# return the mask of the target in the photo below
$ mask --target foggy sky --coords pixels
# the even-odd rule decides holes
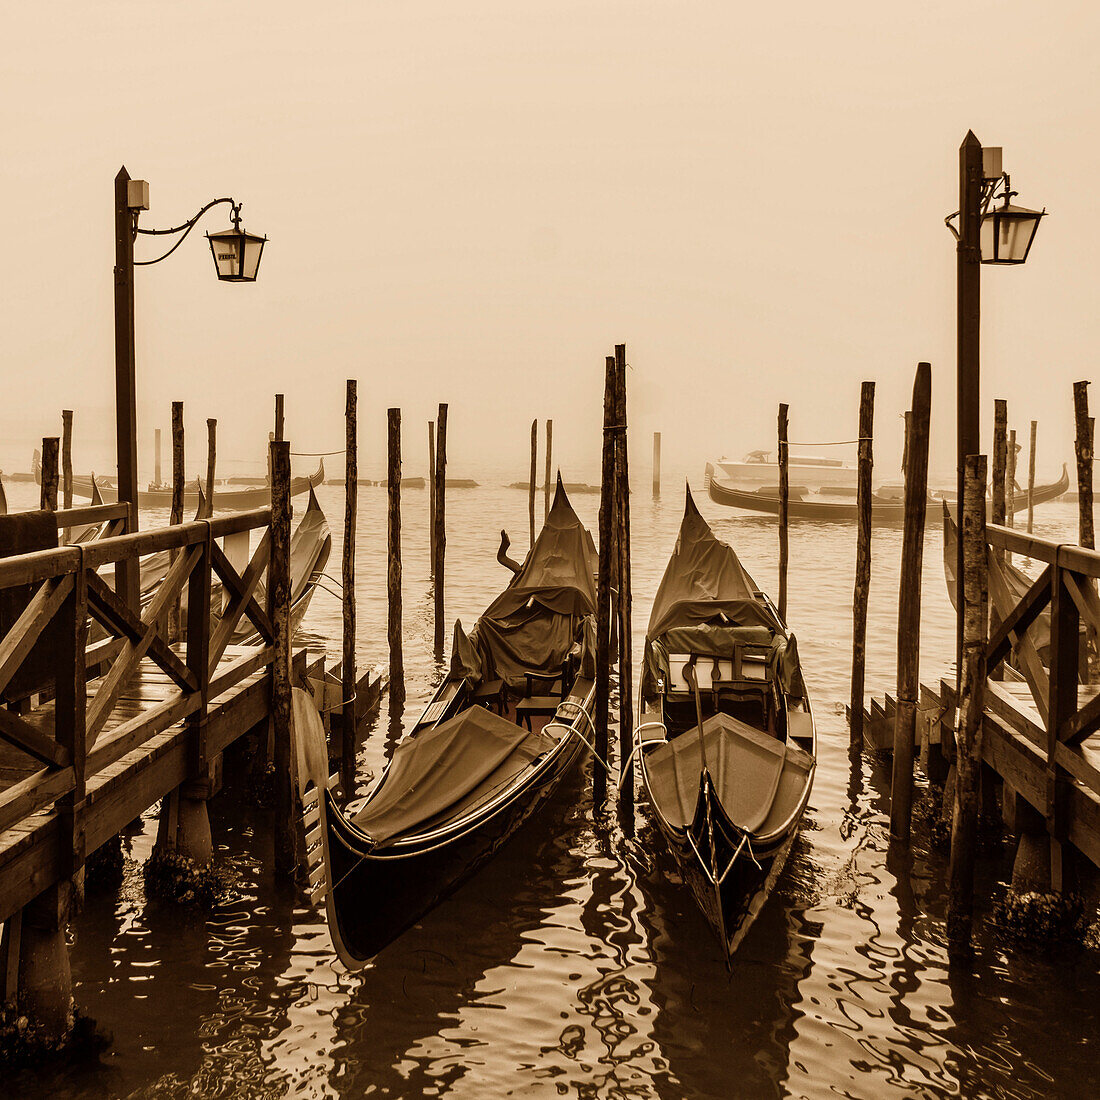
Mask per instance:
[[[223,206],[165,263],[137,271],[137,350],[142,480],[152,475],[152,427],[168,428],[170,400],[186,401],[190,477],[203,466],[205,417],[218,417],[220,471],[242,462],[261,470],[274,391],[286,392],[288,432],[296,451],[342,447],[344,378],[359,378],[363,469],[382,471],[386,406],[403,407],[408,474],[423,473],[427,421],[439,400],[450,402],[450,468],[457,477],[492,463],[525,476],[530,418],[553,417],[556,455],[575,477],[597,474],[604,357],[618,340],[627,342],[634,471],[648,469],[649,432],[663,430],[665,464],[701,470],[706,458],[773,444],[777,401],[789,401],[793,441],[852,438],[861,378],[878,381],[876,463],[896,470],[916,361],[933,362],[933,468],[954,467],[955,249],[942,218],[957,207],[958,146],[970,127],[986,145],[1000,145],[1021,205],[1050,209],[1024,268],[983,268],[983,440],[992,436],[992,398],[1005,397],[1020,437],[1039,419],[1039,480],[1072,455],[1072,381],[1093,376],[1100,329],[1096,303],[1097,7],[1086,3],[763,4],[513,3],[310,5],[273,0],[265,5],[133,3],[8,5],[0,85],[5,111],[2,192],[4,400],[0,415],[0,468],[28,469],[31,441],[60,431],[60,408],[76,409],[75,468],[113,472],[112,180],[120,165],[151,184],[147,228],[178,224],[219,194],[243,200],[244,227],[271,237],[256,285],[219,285],[203,233],[226,225]],[[156,256],[156,243],[142,238],[138,257]]]

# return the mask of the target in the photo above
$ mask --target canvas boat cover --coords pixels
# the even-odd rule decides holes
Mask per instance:
[[[740,830],[756,837],[765,837],[786,826],[801,804],[815,764],[812,755],[721,712],[707,719],[702,726],[708,769],[715,796],[729,820]],[[651,752],[644,760],[650,796],[666,821],[675,828],[685,829],[694,819],[700,794],[702,767],[698,725]]]
[[[379,790],[352,819],[355,825],[379,843],[422,825],[462,805],[469,805],[508,781],[558,742],[552,735],[531,732],[476,705],[449,720],[403,741],[396,749]]]
[[[554,502],[546,521],[518,574],[482,615],[468,634],[456,623],[450,670],[473,684],[499,678],[512,687],[524,687],[526,673],[557,674],[574,645],[585,646],[584,620],[596,612],[595,572],[599,564],[592,539],[570,505],[559,475]]]

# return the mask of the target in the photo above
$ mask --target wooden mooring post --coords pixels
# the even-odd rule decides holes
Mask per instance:
[[[62,436],[61,464],[62,506],[66,509],[72,508],[73,490],[72,444],[73,414],[72,410],[62,410],[63,427]]]
[[[445,552],[446,548],[445,499],[447,422],[448,406],[444,402],[438,405],[436,436],[435,502],[434,526],[435,536],[434,599],[434,648],[437,659],[442,659],[444,648],[445,618]]]
[[[1083,547],[1094,548],[1095,543],[1093,509],[1093,441],[1088,408],[1087,381],[1077,381],[1073,387],[1076,434],[1075,443],[1078,491],[1079,543]]]
[[[1030,440],[1028,470],[1027,509],[1027,531],[1029,535],[1033,532],[1034,502],[1034,492],[1036,457],[1037,421],[1032,420],[1030,424]]]
[[[276,874],[291,877],[295,864],[295,829],[291,784],[290,742],[291,702],[291,639],[290,606],[291,466],[289,441],[275,440],[270,445],[272,478],[271,493],[271,545],[268,572],[268,614],[272,624],[273,644],[271,719],[273,730],[275,861]]]
[[[434,578],[435,560],[435,510],[436,490],[435,467],[436,458],[435,439],[435,421],[428,421],[428,450],[429,472],[428,478],[429,532],[429,576]]]
[[[921,588],[927,493],[927,475],[931,398],[931,368],[929,362],[918,363],[913,391],[911,412],[908,421],[909,431],[905,483],[905,512],[901,572],[899,588],[897,692],[894,732],[891,795],[891,836],[902,844],[909,844],[912,797],[914,745],[919,688],[919,672]]]
[[[788,463],[788,405],[780,403],[777,422],[778,436],[778,445],[777,449],[779,486],[779,567],[778,590],[778,609],[781,620],[786,621],[788,556],[788,530],[789,496]]]
[[[284,441],[285,431],[285,421],[284,410],[285,406],[283,394],[276,394],[274,398],[274,440],[280,442]]]
[[[548,418],[545,422],[545,469],[543,491],[544,489],[544,524],[548,517],[550,508],[551,498],[552,468],[552,442],[553,420]]]
[[[214,508],[216,465],[216,448],[217,420],[213,418],[207,418],[208,438],[208,448],[206,486],[206,514],[208,518],[213,516]]]
[[[40,505],[41,509],[56,511],[58,502],[58,485],[59,473],[58,469],[59,447],[60,441],[58,437],[43,437],[42,442]]]
[[[595,758],[592,772],[593,806],[601,810],[606,800],[607,785],[609,684],[610,674],[610,598],[613,563],[614,445],[616,359],[610,356],[605,358],[605,380],[600,499],[598,529],[599,571],[597,581],[597,620],[594,737]]]
[[[533,546],[535,538],[535,501],[537,486],[537,419],[534,419],[531,426],[531,453],[529,491],[529,546]]]
[[[399,408],[389,408],[388,413],[387,455],[388,505],[387,545],[388,549],[387,586],[388,610],[389,680],[391,701],[398,706],[405,701],[402,638],[402,572],[401,549],[401,412]]]
[[[618,811],[621,827],[627,838],[634,835],[634,800],[635,772],[632,754],[633,743],[632,654],[632,607],[630,551],[630,504],[627,428],[626,345],[615,345],[615,409],[613,438],[615,442],[614,468],[615,486],[615,546],[618,557],[618,593],[616,614],[619,624],[619,758]]]
[[[963,498],[961,504],[960,536],[963,546],[963,575],[959,590],[963,615],[963,651],[956,745],[956,772],[949,866],[948,935],[949,953],[955,958],[970,951],[975,857],[980,796],[979,788],[986,675],[985,630],[988,594],[985,490],[988,464],[984,455],[968,455],[965,461]]]
[[[183,401],[173,401],[171,407],[172,449],[172,490],[170,514],[170,525],[177,525],[183,522],[184,495],[185,491]],[[180,601],[175,599],[170,602],[169,615],[169,641],[177,641],[182,637],[182,631]],[[171,553],[171,562],[175,563],[178,552],[174,549]]]
[[[873,461],[872,444],[875,382],[865,380],[861,386],[858,427],[857,511],[858,518],[856,563],[853,602],[853,656],[849,715],[850,727],[850,744],[857,748],[862,746],[864,703],[866,640],[869,588],[871,576],[871,492]]]
[[[340,758],[341,786],[348,797],[354,797],[356,770],[356,722],[357,702],[355,698],[357,678],[356,645],[355,552],[356,545],[358,466],[357,425],[357,379],[347,379],[345,397],[345,491],[344,534],[342,552],[342,624]]]
[[[997,398],[994,403],[994,428],[992,474],[992,523],[999,525],[1005,525],[1007,496],[1006,478],[1007,472],[1007,401]]]
[[[1009,527],[1015,527],[1017,457],[1016,429],[1011,429],[1008,435],[1006,483],[1006,513],[1005,524]],[[1005,557],[1006,563],[1011,564],[1012,557],[1011,552],[1006,552]]]
[[[661,432],[656,430],[653,434],[652,491],[652,495],[654,499],[658,499],[661,494]]]

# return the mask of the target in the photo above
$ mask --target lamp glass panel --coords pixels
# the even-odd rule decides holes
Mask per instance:
[[[255,280],[265,241],[264,238],[257,237],[247,233],[244,237],[244,258],[241,273],[242,278],[248,280]]]
[[[219,279],[233,279],[238,277],[239,267],[240,245],[239,235],[231,231],[224,234],[211,235],[210,240]]]

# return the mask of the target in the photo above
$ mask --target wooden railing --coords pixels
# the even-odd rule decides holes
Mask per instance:
[[[1062,544],[997,525],[988,525],[987,536],[992,552],[988,555],[990,607],[997,613],[986,648],[987,669],[992,670],[1012,653],[1014,662],[1025,678],[1046,731],[1046,744],[1038,746],[1046,764],[1045,818],[1052,837],[1065,839],[1065,787],[1072,775],[1100,794],[1100,775],[1079,749],[1081,742],[1100,729],[1100,692],[1079,706],[1079,687],[1085,638],[1095,639],[1100,629],[1100,603],[1095,584],[1100,575],[1100,553],[1070,544]],[[1045,564],[1040,575],[1018,601],[1012,595],[998,551],[1008,551]],[[1049,607],[1050,643],[1045,662],[1026,631]]]
[[[0,794],[0,833],[53,804],[63,821],[64,848],[74,870],[84,859],[82,812],[88,780],[172,725],[186,719],[193,739],[193,775],[207,775],[206,717],[209,701],[273,662],[272,613],[254,597],[272,551],[271,508],[263,509],[131,534],[112,534],[72,545],[0,559],[0,591],[24,587],[30,594],[22,613],[0,641],[0,697],[49,627],[51,684],[41,697],[54,700],[18,711],[0,704],[0,738],[42,766]],[[99,574],[104,567],[130,561],[136,569],[143,556],[172,551],[173,563],[140,612],[128,606]],[[176,689],[133,716],[106,728],[125,689],[145,658],[165,673]],[[126,527],[126,504],[72,509],[56,513],[59,529],[94,523]],[[259,529],[264,533],[243,572],[236,570],[216,540]],[[247,617],[261,644],[227,665],[220,664],[236,628]],[[180,642],[172,645],[167,637],[168,609],[182,598],[186,606]],[[220,614],[211,611],[211,595],[215,576],[224,594]],[[96,623],[106,638],[87,646],[89,623]],[[89,671],[106,668],[102,675],[89,677]]]

